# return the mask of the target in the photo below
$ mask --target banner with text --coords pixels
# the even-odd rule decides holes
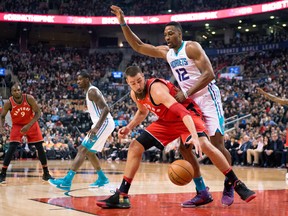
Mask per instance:
[[[145,16],[126,16],[125,19],[126,23],[131,24],[160,24],[167,23],[171,21],[186,22],[192,22],[209,20],[230,18],[240,16],[246,16],[256,14],[269,12],[288,8],[288,0],[283,0],[281,1],[276,1],[268,3],[240,7],[221,10],[192,13],[177,14]],[[114,16],[105,17],[101,16],[71,16],[43,14],[44,15],[32,14],[26,14],[4,13],[0,13],[0,22],[25,22],[34,23],[57,24],[62,24],[85,25],[114,25],[119,24],[117,18]]]
[[[206,54],[210,56],[213,56],[225,54],[225,55],[230,54],[234,54],[246,52],[260,51],[263,50],[270,50],[286,48],[288,47],[288,41],[284,41],[286,42],[273,43],[265,44],[254,45],[237,47],[228,48],[218,49],[205,49]]]

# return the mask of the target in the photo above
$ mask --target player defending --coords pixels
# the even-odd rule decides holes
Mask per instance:
[[[280,98],[273,95],[264,91],[263,89],[259,88],[257,88],[258,92],[263,95],[268,99],[274,102],[278,103],[283,106],[286,105],[288,105],[288,99],[284,98]]]
[[[221,152],[211,144],[206,136],[205,124],[202,120],[202,114],[198,106],[189,98],[185,100],[182,104],[178,103],[174,97],[177,91],[175,87],[172,83],[161,79],[153,78],[146,81],[142,72],[139,67],[132,66],[127,68],[125,72],[126,80],[131,89],[131,97],[136,104],[138,109],[133,119],[127,126],[120,129],[118,133],[118,138],[124,138],[133,128],[141,123],[147,116],[150,110],[158,116],[158,120],[150,124],[140,136],[130,144],[122,183],[119,189],[116,193],[107,199],[98,201],[96,204],[103,208],[130,208],[130,202],[128,196],[128,192],[133,179],[140,165],[143,152],[148,149],[154,146],[162,150],[168,144],[181,136],[183,143],[194,144],[196,152],[202,156],[202,150],[212,161],[217,167],[227,178],[232,183],[242,200],[248,202],[256,197],[255,193],[247,188],[237,177]],[[199,190],[196,181],[197,196],[193,198],[193,202],[188,201],[182,204],[182,207],[195,207],[202,203],[202,199],[209,200],[209,202],[213,201],[209,193],[203,193],[206,189],[201,177],[202,183],[198,182]],[[189,161],[195,169],[195,178],[200,176],[199,164],[195,165],[192,160],[194,157],[191,144],[187,150],[181,142],[180,147],[180,151],[185,160]],[[188,141],[191,136],[192,138]]]
[[[182,28],[179,22],[171,22],[165,25],[164,36],[168,46],[155,46],[144,43],[131,30],[125,21],[123,11],[118,6],[111,6],[112,13],[115,14],[119,22],[125,37],[130,46],[137,52],[148,56],[165,59],[169,64],[173,74],[181,89],[175,97],[177,101],[181,102],[185,100],[186,98],[191,97],[201,109],[203,114],[210,139],[213,145],[219,149],[223,153],[230,165],[231,163],[231,155],[224,145],[224,117],[219,88],[214,83],[215,74],[214,73],[210,61],[200,45],[200,44],[194,41],[182,41]],[[222,204],[228,206],[232,204],[234,200],[234,192],[232,184],[231,184],[226,177],[224,184],[224,189],[222,199]],[[202,203],[206,203],[204,199]]]
[[[283,106],[286,105],[288,105],[288,99],[284,98],[281,98],[266,92],[262,89],[258,87],[257,89],[260,94],[264,96],[268,99],[274,102],[278,103]],[[287,171],[286,176],[288,176],[288,168]]]
[[[95,153],[102,150],[106,141],[106,140],[113,131],[115,127],[114,121],[109,111],[109,108],[102,94],[98,88],[94,86],[90,82],[90,75],[86,72],[82,72],[78,75],[77,82],[78,86],[86,92],[86,102],[89,113],[93,123],[91,129],[79,147],[78,152],[73,162],[72,166],[65,177],[53,180],[49,180],[49,183],[55,186],[60,189],[69,191],[71,187],[73,179],[77,171],[85,160],[86,156],[96,170],[98,175],[98,179],[94,183],[90,184],[90,187],[99,187],[103,186],[109,182],[108,178],[106,177],[101,168],[99,160]]]
[[[43,139],[41,131],[38,122],[37,122],[41,115],[41,110],[33,96],[28,94],[23,94],[21,88],[20,84],[17,82],[12,84],[11,89],[11,96],[5,104],[1,114],[0,123],[0,133],[2,134],[6,133],[4,126],[6,114],[10,111],[12,122],[12,126],[10,134],[10,140],[9,147],[4,159],[3,165],[0,176],[0,184],[6,184],[6,172],[9,165],[11,161],[13,155],[16,150],[18,145],[20,145],[23,136],[26,136],[28,144],[33,144],[37,150],[39,159],[42,165],[43,170],[43,174],[42,179],[47,182],[49,179],[53,179],[49,173],[46,155],[44,151],[43,144]]]

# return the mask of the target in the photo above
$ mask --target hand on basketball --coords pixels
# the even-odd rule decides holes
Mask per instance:
[[[202,151],[199,140],[198,138],[193,138],[193,137],[188,141],[185,143],[188,144],[194,145],[196,154],[198,154],[201,159],[202,157]]]
[[[124,18],[124,14],[120,7],[113,5],[109,8],[111,8],[111,13],[115,14],[119,22],[119,24],[124,24],[125,22]]]
[[[127,127],[121,127],[123,128],[119,129],[118,134],[118,138],[121,139],[125,138],[128,134],[130,131],[131,130]]]

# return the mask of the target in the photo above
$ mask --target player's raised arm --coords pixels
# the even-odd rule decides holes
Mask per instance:
[[[268,99],[275,102],[280,104],[283,105],[288,105],[288,99],[284,98],[280,98],[273,95],[264,91],[263,89],[259,88],[257,88],[258,92],[264,96]]]
[[[111,12],[116,16],[118,20],[126,40],[129,44],[136,52],[153,57],[166,59],[166,54],[169,50],[168,46],[154,46],[150,44],[144,43],[140,40],[140,39],[130,28],[127,24],[124,18],[124,14],[120,7],[113,5],[111,7]]]

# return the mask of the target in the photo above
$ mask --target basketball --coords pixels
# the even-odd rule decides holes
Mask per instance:
[[[168,172],[169,179],[170,179],[172,183],[179,186],[183,186],[187,184],[193,179],[194,175],[194,170],[192,166],[188,161],[184,160],[177,160],[175,161],[169,165]]]

